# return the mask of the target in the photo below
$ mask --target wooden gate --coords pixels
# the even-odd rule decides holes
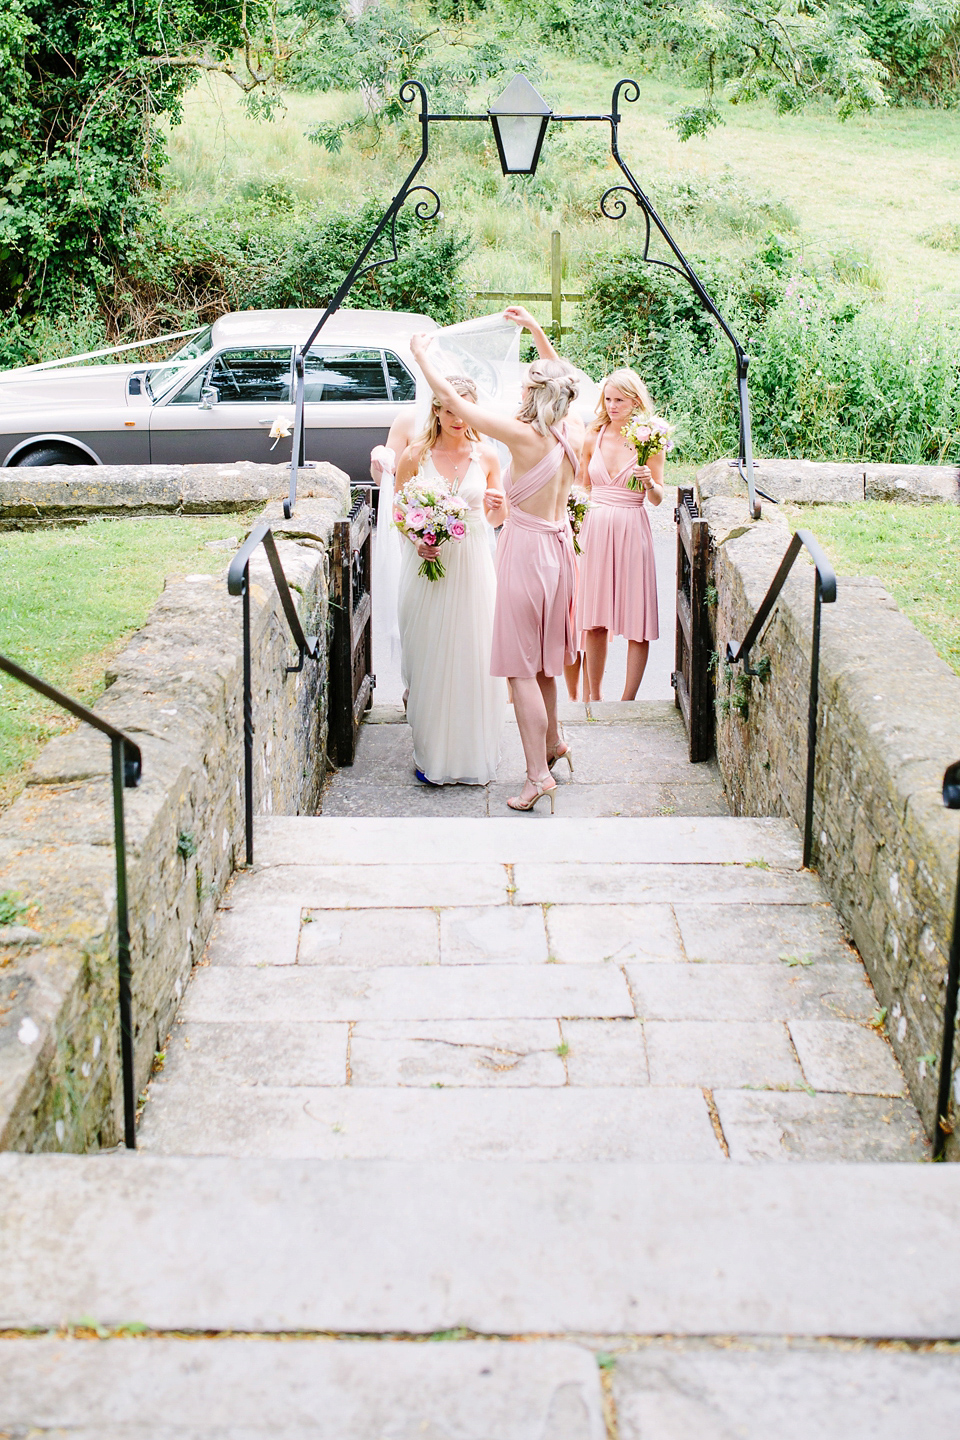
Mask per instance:
[[[695,763],[708,759],[713,750],[713,713],[710,668],[711,640],[705,604],[709,534],[707,522],[700,517],[692,488],[679,487],[675,517],[677,525],[677,600],[675,670],[672,677],[677,707],[681,712],[688,735],[690,761]]]
[[[372,672],[372,598],[371,594],[373,517],[370,487],[352,491],[353,501],[349,517],[335,523],[332,544],[330,606],[333,619],[329,674],[329,706],[328,755],[335,766],[353,765],[358,732],[364,711],[372,706],[375,677]]]

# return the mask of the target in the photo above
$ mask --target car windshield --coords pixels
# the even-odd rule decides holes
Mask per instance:
[[[194,336],[172,357],[161,365],[153,368],[147,372],[146,379],[147,390],[152,400],[159,401],[183,374],[187,366],[212,349],[212,326],[207,326]]]

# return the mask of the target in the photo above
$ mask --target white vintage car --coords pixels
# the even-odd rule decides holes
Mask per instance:
[[[3,466],[194,463],[224,461],[289,462],[292,439],[269,436],[278,419],[293,423],[292,374],[294,349],[304,343],[323,312],[314,310],[273,310],[229,313],[191,338],[172,358],[160,364],[100,364],[0,372],[0,453]],[[305,448],[308,461],[332,461],[356,481],[369,483],[369,451],[383,441],[396,414],[415,403],[417,371],[408,348],[412,334],[438,328],[430,318],[412,313],[341,309],[328,321],[305,360]]]

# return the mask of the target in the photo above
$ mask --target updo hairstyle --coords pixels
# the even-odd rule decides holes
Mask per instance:
[[[541,359],[529,366],[525,383],[525,391],[517,418],[528,423],[544,437],[563,419],[578,393],[579,383],[571,366],[563,360]]]

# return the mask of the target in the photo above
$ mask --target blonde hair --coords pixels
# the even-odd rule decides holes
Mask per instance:
[[[436,445],[440,435],[439,413],[446,403],[434,393],[432,398],[430,415],[424,429],[413,443],[422,447],[422,455]],[[478,394],[475,382],[467,376],[454,375],[446,377],[447,381],[460,396],[476,403]],[[473,442],[479,441],[479,434],[468,425],[465,431],[467,438]]]
[[[634,402],[633,411],[641,410],[653,414],[655,407],[645,383],[635,371],[629,368],[620,368],[605,377],[601,383],[599,396],[596,408],[597,417],[588,428],[592,431],[598,431],[611,423],[605,401],[605,391],[608,386],[613,386]]]
[[[578,394],[579,384],[572,367],[564,360],[542,359],[533,363],[529,368],[525,384],[525,394],[516,418],[529,424],[542,435],[547,436],[552,428],[564,418],[570,405]]]

